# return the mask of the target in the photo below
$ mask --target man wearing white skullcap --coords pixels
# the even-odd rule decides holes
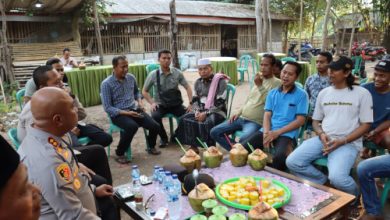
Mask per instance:
[[[199,142],[197,141],[197,137],[210,146],[215,145],[215,141],[210,136],[210,129],[224,121],[226,117],[226,100],[227,76],[221,73],[214,74],[211,64],[210,59],[200,59],[198,62],[198,69],[200,78],[196,80],[194,87],[194,96],[192,100],[193,105],[192,108],[192,112],[185,114],[181,119],[175,134],[178,139],[184,144],[190,145],[195,152],[198,152],[197,146],[199,146]]]

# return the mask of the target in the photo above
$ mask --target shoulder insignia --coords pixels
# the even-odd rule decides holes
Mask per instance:
[[[81,187],[81,183],[79,179],[80,178],[75,178],[73,182],[73,185],[76,190],[79,190]]]
[[[63,163],[58,166],[57,165],[56,172],[61,179],[67,183],[69,183],[70,182],[72,178],[72,174],[70,168],[67,163]]]

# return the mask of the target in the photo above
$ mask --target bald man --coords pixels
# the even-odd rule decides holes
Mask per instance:
[[[37,91],[33,96],[31,100],[31,109],[34,120],[32,126],[28,128],[27,134],[18,151],[21,156],[22,162],[27,166],[29,180],[39,186],[42,192],[41,209],[41,220],[64,219],[101,219],[97,216],[97,212],[93,190],[96,197],[106,197],[112,195],[112,187],[108,185],[104,184],[97,187],[89,185],[88,178],[84,173],[79,172],[80,168],[72,152],[61,137],[77,125],[77,109],[74,105],[73,99],[63,89],[52,87],[46,87]]]

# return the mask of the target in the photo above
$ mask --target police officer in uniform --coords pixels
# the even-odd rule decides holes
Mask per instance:
[[[49,87],[38,90],[31,99],[31,109],[34,119],[34,124],[28,128],[28,132],[19,149],[19,153],[22,161],[27,167],[29,180],[39,186],[42,192],[41,209],[41,220],[67,219],[100,219],[97,214],[97,209],[95,197],[99,198],[106,197],[110,198],[112,194],[112,187],[108,185],[104,184],[97,187],[89,184],[88,174],[79,166],[73,153],[68,147],[66,142],[59,138],[74,128],[77,123],[77,110],[74,106],[72,98],[64,91],[58,88]],[[101,210],[115,210],[115,206],[108,207],[100,207]],[[102,213],[103,219],[117,219],[118,216],[104,218],[104,213]]]

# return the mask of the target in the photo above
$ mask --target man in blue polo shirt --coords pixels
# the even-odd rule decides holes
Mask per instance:
[[[263,123],[263,128],[250,136],[246,139],[240,142],[247,148],[249,143],[255,147],[264,148],[274,147],[275,151],[271,167],[281,170],[285,170],[286,166],[285,161],[288,154],[295,142],[299,127],[303,126],[308,110],[308,95],[304,90],[295,86],[295,81],[298,78],[301,71],[301,66],[296,62],[289,61],[284,64],[280,77],[282,85],[281,86],[270,91],[266,99]]]

